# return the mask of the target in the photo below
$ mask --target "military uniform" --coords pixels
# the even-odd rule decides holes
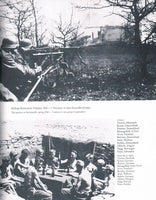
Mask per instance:
[[[23,64],[22,58],[16,49],[17,45],[14,41],[4,38],[2,44],[1,49],[1,57],[2,61],[1,66],[1,80],[0,80],[4,87],[5,87],[10,91],[10,95],[12,93],[19,97],[21,96],[19,89],[21,86],[25,85],[25,84],[27,80],[27,76],[25,75],[34,76],[40,71],[38,69],[34,69],[30,68],[28,64],[24,63]]]

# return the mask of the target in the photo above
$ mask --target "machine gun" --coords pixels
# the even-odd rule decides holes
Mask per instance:
[[[31,90],[27,96],[24,100],[24,102],[27,102],[32,94],[35,90],[38,85],[43,78],[47,74],[50,72],[51,73],[57,70],[59,66],[59,65],[55,67],[56,64],[61,60],[63,56],[63,52],[52,52],[48,53],[41,53],[33,54],[33,56],[46,56],[45,58],[40,65],[42,68],[44,64],[50,59],[51,63],[52,62],[40,75],[39,77],[38,75],[38,79]],[[56,58],[57,56],[57,60]]]

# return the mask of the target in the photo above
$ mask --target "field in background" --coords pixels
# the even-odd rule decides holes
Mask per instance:
[[[60,77],[55,88],[52,87],[52,82],[56,79],[54,74],[49,75],[38,87],[30,99],[32,101],[71,101],[76,100],[80,101],[99,100],[151,100],[156,99],[156,56],[155,58],[156,51],[151,49],[150,50],[150,54],[148,58],[148,71],[150,75],[150,79],[142,79],[140,76],[139,69],[136,63],[136,59],[134,54],[135,48],[123,47],[119,45],[112,46],[103,46],[85,47],[77,51],[71,50],[66,52],[66,58],[71,69],[74,73],[75,77],[70,76],[66,78],[60,75]],[[85,64],[81,61],[84,60]],[[79,56],[79,54],[82,58],[82,60]]]

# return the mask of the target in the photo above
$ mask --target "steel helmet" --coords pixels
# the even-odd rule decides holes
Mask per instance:
[[[18,47],[18,43],[16,39],[14,38],[9,39],[11,38],[4,38],[2,41],[2,43],[1,48],[4,49],[14,49]]]

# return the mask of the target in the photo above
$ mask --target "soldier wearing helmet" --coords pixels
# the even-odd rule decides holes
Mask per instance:
[[[1,81],[0,79],[1,84],[10,91],[10,94],[14,94],[14,95],[16,98],[12,98],[13,102],[16,99],[16,100],[21,97],[23,91],[19,89],[19,88],[25,84],[27,79],[28,79],[26,75],[32,76],[36,76],[42,70],[41,67],[38,67],[34,69],[29,67],[30,66],[26,63],[23,63],[19,61],[19,57],[20,57],[19,53],[17,50],[17,49],[19,45],[16,39],[12,38],[4,38],[2,42],[1,49],[1,53],[2,61],[1,66]],[[1,93],[2,96],[5,94],[2,90]],[[7,95],[6,97],[4,96],[4,99],[7,100]]]
[[[29,64],[27,65],[32,66],[34,67],[33,57],[32,56],[32,52],[29,50],[33,49],[32,43],[30,39],[26,38],[25,39],[21,39],[19,42],[19,46],[18,51],[20,56],[18,58],[20,63],[21,62],[24,64]]]

